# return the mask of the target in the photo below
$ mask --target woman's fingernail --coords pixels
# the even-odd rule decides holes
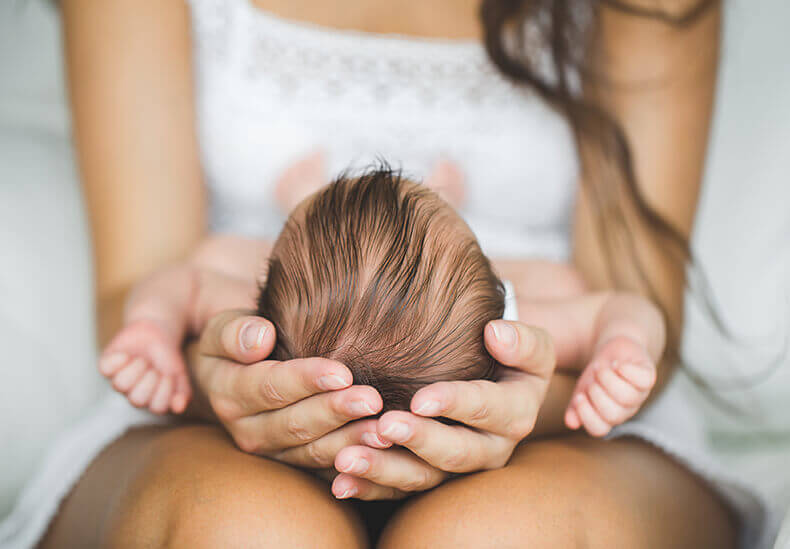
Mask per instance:
[[[100,360],[99,369],[103,375],[108,375],[114,372],[119,367],[128,360],[129,356],[125,353],[118,352],[112,353],[104,357]]]
[[[368,446],[381,449],[388,448],[391,444],[383,440],[375,433],[366,432],[361,435],[360,439],[362,443]]]
[[[504,346],[510,347],[516,342],[516,333],[514,328],[506,321],[497,321],[492,323],[492,328],[494,332],[494,335],[498,342]]]
[[[411,434],[411,429],[409,425],[405,423],[396,421],[387,426],[382,432],[382,435],[395,442],[404,442],[410,438]]]
[[[250,320],[242,329],[240,337],[242,346],[245,350],[252,350],[260,347],[262,343],[267,330],[267,328],[264,324]]]
[[[318,378],[317,383],[319,387],[323,390],[336,390],[344,388],[350,386],[344,379],[339,376],[335,375],[326,375]]]
[[[428,400],[415,409],[415,413],[420,415],[427,416],[431,416],[436,415],[439,413],[441,406],[440,402],[433,400]]]
[[[354,458],[347,466],[342,469],[342,472],[353,474],[363,474],[370,468],[370,463],[366,459],[362,458]]]
[[[348,408],[351,414],[355,416],[364,416],[371,415],[375,413],[371,406],[367,402],[363,400],[356,400],[352,401],[348,404]]]
[[[336,495],[337,499],[347,499],[357,494],[357,489],[355,488],[349,488],[351,489],[346,489],[341,495],[337,496]]]

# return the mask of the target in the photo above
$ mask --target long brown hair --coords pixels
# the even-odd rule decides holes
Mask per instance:
[[[596,229],[605,252],[609,278],[617,288],[644,292],[660,305],[666,314],[668,303],[662,303],[639,258],[632,235],[636,225],[650,236],[680,271],[693,264],[691,249],[687,237],[663,217],[646,201],[637,180],[630,147],[625,132],[614,116],[601,105],[578,92],[578,79],[606,78],[597,73],[588,53],[594,49],[597,12],[602,5],[638,17],[652,18],[677,27],[691,25],[718,0],[701,0],[684,13],[672,14],[658,9],[654,10],[615,0],[483,0],[481,10],[487,52],[493,62],[506,77],[519,84],[529,87],[567,118],[574,134],[582,166],[582,183],[595,211]],[[677,361],[680,341],[679,327],[669,325],[668,358]],[[618,266],[625,263],[636,267],[639,288],[634,288],[633,274]],[[630,254],[631,262],[613,261],[623,253]],[[714,311],[714,319],[721,330],[726,330]],[[549,54],[550,66],[547,70],[545,53]]]

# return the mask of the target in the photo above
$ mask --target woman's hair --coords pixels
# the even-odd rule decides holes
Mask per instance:
[[[595,66],[596,17],[602,6],[637,17],[653,18],[671,26],[684,27],[696,21],[718,0],[701,0],[683,14],[672,14],[659,8],[652,9],[617,0],[483,0],[481,10],[487,53],[501,72],[515,82],[529,87],[567,118],[575,136],[583,173],[582,183],[594,210],[595,229],[601,240],[610,279],[618,288],[644,291],[666,312],[669,304],[663,303],[646,274],[647,269],[640,260],[632,234],[637,230],[646,231],[681,274],[687,264],[693,264],[689,243],[686,237],[651,207],[640,190],[627,137],[621,125],[603,106],[579,93],[579,78],[595,81],[606,77]],[[672,359],[677,359],[680,340],[679,327],[669,325],[668,350]],[[719,327],[727,333],[706,295],[704,304]],[[616,260],[626,253],[632,258],[631,262]],[[633,266],[640,287],[634,288]]]
[[[412,394],[422,386],[441,380],[492,379],[496,364],[482,343],[485,323],[503,316],[505,291],[471,231],[445,202],[430,190],[405,179],[385,167],[370,171],[357,178],[343,176],[293,210],[274,246],[258,302],[258,313],[273,323],[279,336],[271,358],[282,360],[304,357],[321,356],[341,361],[352,371],[355,384],[373,385],[381,394],[385,409],[408,409]]]

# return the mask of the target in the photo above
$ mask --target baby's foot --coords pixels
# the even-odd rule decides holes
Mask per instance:
[[[185,364],[180,351],[180,342],[174,340],[173,336],[153,321],[139,320],[126,325],[107,346],[99,360],[99,370],[106,377],[111,380],[114,388],[127,396],[130,402],[137,407],[147,407],[154,413],[163,414],[170,410],[177,414],[184,411],[191,395],[191,390]]]
[[[287,215],[303,200],[320,189],[327,183],[325,154],[319,150],[307,155],[288,167],[280,176],[275,184],[274,191],[276,201],[282,213]]]
[[[425,180],[424,184],[435,192],[447,202],[456,209],[462,209],[466,200],[466,191],[464,178],[463,174],[456,164],[446,160],[442,160],[435,165],[433,171]]]
[[[644,345],[629,337],[619,336],[611,339],[598,348],[591,362],[584,370],[578,381],[565,416],[565,424],[572,429],[578,429],[583,425],[592,436],[604,436],[615,426],[624,422],[635,414],[647,398],[656,380],[656,368]]]

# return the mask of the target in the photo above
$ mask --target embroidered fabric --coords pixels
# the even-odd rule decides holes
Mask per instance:
[[[567,256],[568,224],[575,188],[577,169],[573,138],[565,121],[528,91],[505,80],[487,58],[483,46],[474,41],[429,39],[339,30],[286,20],[259,10],[247,0],[192,0],[198,118],[204,170],[211,195],[213,229],[274,237],[285,218],[272,199],[277,180],[293,164],[318,150],[326,155],[326,181],[346,169],[359,169],[382,158],[414,178],[424,178],[440,163],[452,162],[464,177],[465,202],[458,207],[490,255],[535,255],[558,259]]]

